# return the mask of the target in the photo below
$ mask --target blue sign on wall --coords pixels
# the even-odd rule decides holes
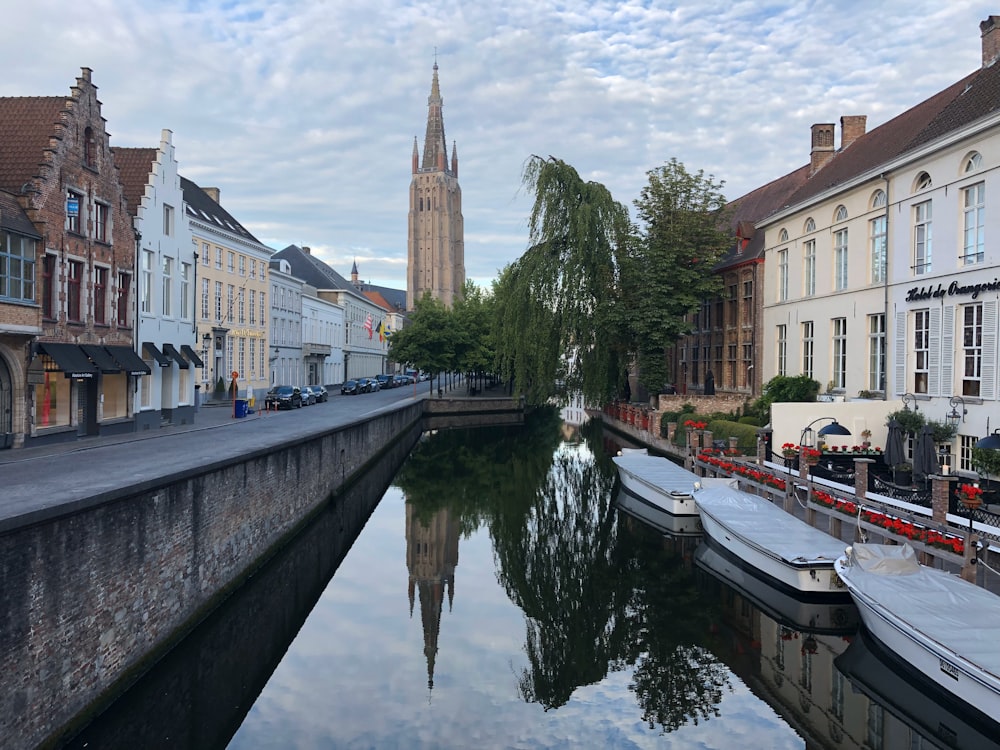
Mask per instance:
[[[79,216],[79,199],[75,197],[68,197],[66,206],[67,214],[71,216]]]

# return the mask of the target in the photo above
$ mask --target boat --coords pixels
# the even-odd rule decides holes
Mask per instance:
[[[919,746],[961,748],[965,750],[1000,750],[1000,723],[977,708],[964,703],[904,665],[898,664],[863,628],[852,639],[846,650],[835,658],[834,664],[838,671],[850,681],[854,689],[882,707],[926,741]]]
[[[621,511],[666,535],[673,536],[701,536],[702,529],[699,515],[674,515],[663,510],[654,504],[646,502],[621,488],[616,497],[616,503]]]
[[[828,597],[797,595],[786,588],[778,588],[766,579],[743,567],[715,547],[713,543],[707,540],[701,543],[695,551],[693,559],[696,566],[735,591],[764,614],[779,624],[802,633],[818,635],[849,635],[857,631],[860,622],[857,609],[848,598],[832,599]]]
[[[644,448],[637,448],[621,447],[618,452],[617,455],[621,456],[626,455],[648,455],[648,449]]]
[[[618,470],[621,486],[638,501],[646,505],[648,513],[667,513],[673,515],[697,516],[697,510],[693,498],[694,485],[701,481],[700,477],[666,458],[638,453],[629,452],[611,458]]]
[[[836,562],[836,571],[858,607],[862,621],[869,634],[902,664],[917,671],[938,686],[968,705],[986,710],[994,716],[1000,709],[1000,597],[953,574],[920,564],[912,547],[905,545],[856,544],[847,549]]]
[[[731,488],[710,486],[696,492],[694,496],[706,536],[719,548],[775,585],[803,594],[847,598],[847,591],[834,572],[834,562],[843,552],[843,542],[824,532],[814,528],[764,498]]]

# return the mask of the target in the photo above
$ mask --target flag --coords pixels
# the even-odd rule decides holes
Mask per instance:
[[[380,321],[377,330],[379,337],[380,343],[383,343],[386,339],[385,329],[382,321]]]
[[[364,329],[368,332],[370,340],[373,336],[373,316],[369,313],[364,324]]]

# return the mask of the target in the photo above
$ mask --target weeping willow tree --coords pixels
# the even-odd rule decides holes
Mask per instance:
[[[526,164],[522,182],[536,197],[528,222],[530,247],[523,256],[503,270],[495,287],[497,368],[500,375],[513,383],[513,390],[537,404],[554,395],[557,380],[565,383],[567,392],[580,391],[589,403],[603,403],[617,392],[627,357],[628,344],[622,341],[622,310],[616,304],[620,291],[620,256],[631,240],[631,227],[627,208],[614,200],[604,185],[583,180],[573,167],[558,159],[533,156]]]
[[[704,299],[713,296],[719,290],[720,278],[711,271],[730,245],[730,235],[724,230],[727,224],[726,200],[721,191],[722,184],[700,171],[692,174],[675,158],[647,174],[648,182],[635,204],[642,227],[638,241],[629,245],[622,264],[622,303],[630,312],[629,320],[630,339],[634,341],[640,382],[650,391],[657,392],[669,380],[665,356],[666,350],[690,329],[684,317],[699,307]]]

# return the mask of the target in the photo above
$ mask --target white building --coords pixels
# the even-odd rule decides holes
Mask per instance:
[[[292,275],[289,262],[281,259],[271,259],[269,276],[271,300],[269,337],[270,343],[271,385],[306,385],[302,357],[303,281]]]
[[[304,378],[301,382],[308,385],[322,385],[329,386],[344,382],[344,372],[345,311],[342,306],[319,297],[317,290],[309,285],[304,285],[302,300],[302,349],[304,369]]]

